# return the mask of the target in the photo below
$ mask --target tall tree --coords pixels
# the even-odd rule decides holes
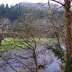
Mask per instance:
[[[71,1],[69,0],[64,0],[65,4],[64,5],[64,9],[65,23],[65,39],[66,53],[67,59],[66,63],[66,67],[65,72],[72,72],[72,44],[71,31],[70,21],[71,19],[70,9]]]
[[[0,18],[3,17],[4,17],[4,4],[1,4],[0,7]]]
[[[7,18],[9,14],[9,8],[8,4],[6,4],[5,11],[5,17]]]
[[[70,26],[71,14],[70,10],[71,4],[71,0],[64,0],[64,4],[63,4],[60,2],[56,0],[52,0],[52,1],[56,1],[55,2],[60,4],[64,7],[64,11],[65,23],[65,39],[66,53],[66,61],[65,72],[72,72],[72,44],[71,31],[71,24]]]

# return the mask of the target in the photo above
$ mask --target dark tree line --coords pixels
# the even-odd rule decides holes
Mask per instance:
[[[1,4],[0,7],[0,18],[7,18],[11,20],[12,21],[16,20],[18,17],[24,14],[27,14],[32,13],[37,17],[41,18],[47,15],[43,10],[35,9],[31,7],[25,7],[27,6],[23,7],[25,6],[19,6],[19,4],[15,5],[16,6],[11,6],[9,7],[7,3],[6,6],[3,4]]]
[[[7,3],[5,7],[4,4],[1,4],[0,7],[0,18],[9,18],[11,20],[15,20],[19,15],[17,8],[16,9],[12,6],[11,5],[10,9]]]

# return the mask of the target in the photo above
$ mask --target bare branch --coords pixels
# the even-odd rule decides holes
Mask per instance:
[[[55,0],[51,0],[53,1],[63,6],[65,5],[60,2]]]
[[[16,72],[19,72],[14,68],[13,67],[3,56],[0,56],[11,68]]]

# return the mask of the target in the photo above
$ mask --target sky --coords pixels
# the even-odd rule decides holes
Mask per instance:
[[[5,4],[14,5],[21,2],[33,2],[31,3],[43,2],[45,3],[49,0],[0,0],[0,4],[3,4],[1,3]]]

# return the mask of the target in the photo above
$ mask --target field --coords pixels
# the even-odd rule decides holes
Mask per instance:
[[[32,41],[35,41],[31,38],[27,40],[26,39],[24,40],[16,38],[15,39],[11,38],[4,38],[6,39],[2,40],[0,48],[0,50],[5,51],[3,50],[8,50],[16,48],[26,48],[28,45],[29,44],[33,45],[35,43]],[[34,38],[37,44],[52,44],[57,42],[56,38],[47,38],[49,39],[45,38],[39,38],[41,39],[37,38]]]

